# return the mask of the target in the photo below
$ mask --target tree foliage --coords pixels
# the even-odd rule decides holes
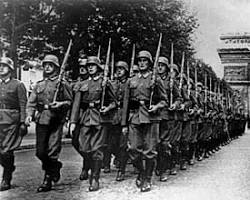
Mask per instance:
[[[11,57],[13,57],[16,63],[27,59],[42,58],[44,54],[51,51],[62,59],[64,53],[70,37],[73,39],[73,47],[71,51],[70,66],[77,73],[77,63],[78,53],[82,48],[87,55],[97,55],[98,45],[101,45],[101,58],[105,58],[108,40],[112,37],[112,50],[115,55],[115,60],[121,59],[129,62],[131,57],[132,45],[136,44],[136,52],[143,49],[150,51],[154,57],[157,46],[159,34],[163,34],[161,54],[169,58],[171,43],[174,43],[174,62],[180,66],[182,52],[184,51],[191,64],[191,76],[194,77],[194,65],[197,61],[193,60],[194,49],[192,45],[192,35],[194,31],[198,26],[196,17],[189,13],[184,7],[183,1],[179,0],[140,0],[136,1],[128,0],[110,0],[108,1],[99,0],[0,0],[0,35],[8,42],[9,46],[4,45],[0,43],[0,47],[7,49]],[[203,67],[199,67],[198,74],[200,81],[204,82],[204,69],[216,80],[216,76],[211,67],[200,61]]]

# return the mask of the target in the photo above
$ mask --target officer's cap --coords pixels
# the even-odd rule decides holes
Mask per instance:
[[[145,50],[143,50],[139,52],[137,57],[140,58],[147,58],[152,64],[153,62],[152,56],[150,52]]]
[[[128,66],[128,64],[124,61],[118,61],[115,66],[118,68],[118,67],[122,67],[123,68],[128,72],[129,71]]]
[[[8,57],[1,57],[0,59],[0,63],[5,64],[12,70],[14,70],[14,64],[13,60]]]
[[[87,65],[91,64],[95,64],[96,65],[102,70],[105,68],[101,65],[101,63],[100,59],[96,56],[89,56],[87,59]]]
[[[60,67],[58,57],[54,55],[51,54],[47,55],[46,55],[43,60],[42,63],[43,66],[45,62],[46,64],[46,62],[49,63],[53,63],[55,66]]]
[[[158,63],[162,63],[168,66],[169,64],[169,62],[167,58],[162,56],[160,58],[159,56]]]

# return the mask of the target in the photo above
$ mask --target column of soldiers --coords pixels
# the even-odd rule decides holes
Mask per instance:
[[[23,84],[12,77],[13,62],[10,58],[4,57],[0,59],[0,163],[4,169],[0,190],[7,190],[11,188],[12,175],[15,169],[14,156],[14,150],[18,148],[23,138],[27,133],[27,127],[32,121],[36,121],[36,156],[41,162],[44,173],[44,179],[36,192],[43,192],[51,190],[53,185],[59,181],[62,164],[58,159],[61,150],[62,130],[67,117],[69,121],[69,128],[73,146],[83,159],[83,163],[80,180],[89,180],[89,191],[99,191],[101,170],[104,166],[104,172],[109,173],[113,154],[117,162],[117,169],[116,182],[125,180],[126,165],[130,159],[137,172],[135,184],[142,192],[150,191],[152,184],[151,180],[154,172],[161,182],[167,182],[169,175],[177,175],[178,169],[187,170],[187,164],[193,165],[196,159],[200,161],[220,149],[221,145],[228,144],[232,139],[236,138],[244,132],[245,120],[241,109],[235,110],[219,95],[207,87],[207,79],[205,85],[197,81],[197,74],[194,80],[189,77],[189,65],[185,76],[184,71],[184,63],[182,63],[180,72],[178,66],[173,63],[172,50],[170,61],[165,57],[160,55],[160,41],[154,61],[149,51],[143,50],[139,52],[136,59],[134,58],[135,50],[133,50],[130,67],[126,61],[118,60],[114,65],[113,73],[108,72],[110,56],[110,43],[108,48],[105,65],[102,65],[99,56],[89,56],[85,59],[79,59],[80,74],[78,80],[70,84],[65,80],[61,80],[61,69],[65,63],[60,66],[58,59],[55,55],[46,55],[42,62],[45,78],[37,83],[27,101],[27,93]],[[138,61],[136,66],[134,60]]]

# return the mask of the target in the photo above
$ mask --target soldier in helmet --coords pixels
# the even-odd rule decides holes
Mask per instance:
[[[100,172],[104,156],[104,151],[107,133],[107,128],[112,121],[111,110],[115,108],[116,106],[115,102],[116,98],[111,84],[107,82],[105,90],[104,103],[103,108],[101,104],[103,90],[104,80],[102,75],[103,69],[99,58],[95,56],[89,56],[87,59],[87,65],[89,76],[89,78],[79,84],[75,94],[72,110],[71,117],[71,123],[70,128],[72,135],[75,130],[77,121],[79,122],[80,130],[78,138],[79,146],[79,150],[80,154],[84,157],[85,163],[89,163],[91,174],[89,178],[89,191],[95,191],[99,190],[99,182]],[[84,110],[80,116],[80,109]]]
[[[56,183],[60,178],[60,170],[63,164],[58,160],[61,147],[61,142],[63,129],[63,125],[65,122],[65,117],[70,106],[72,101],[72,94],[70,86],[65,82],[61,82],[57,97],[55,102],[53,102],[55,93],[55,89],[59,83],[58,78],[60,67],[58,59],[55,55],[46,55],[43,60],[42,63],[44,71],[44,80],[38,81],[31,94],[28,101],[27,108],[27,113],[26,124],[29,125],[34,118],[36,125],[36,156],[41,160],[42,164],[42,169],[45,171],[44,176],[44,180],[42,184],[38,187],[37,192],[43,192],[51,190],[52,185],[52,181]],[[38,111],[38,113],[35,117],[35,111]]]
[[[0,164],[3,168],[2,183],[1,181],[0,191],[7,190],[11,188],[12,173],[13,173],[15,169],[14,160],[14,151],[21,143],[22,137],[27,134],[27,128],[25,124],[24,125],[26,115],[25,110],[27,101],[26,90],[24,84],[16,79],[12,78],[12,72],[14,69],[14,63],[10,58],[6,57],[1,57],[0,60],[0,123]]]
[[[87,63],[87,59],[81,50],[79,53],[79,57],[78,61],[79,65],[79,74],[77,80],[71,84],[73,91],[73,97],[82,83],[82,82],[88,79],[89,75],[88,74]],[[81,180],[87,180],[88,178],[88,172],[90,169],[89,163],[88,161],[83,159],[83,164],[81,172],[79,178]],[[80,128],[79,123],[78,121],[76,129],[73,134],[72,137],[72,144],[75,149],[80,153],[79,150],[79,142],[78,140]],[[80,110],[80,114],[82,111],[83,110]],[[69,113],[69,117],[70,119],[70,115]],[[70,128],[69,131],[70,133]],[[71,113],[71,110],[70,111]]]
[[[168,170],[172,167],[171,164],[173,163],[172,158],[173,155],[171,155],[172,151],[172,145],[175,139],[174,138],[175,135],[173,130],[175,129],[175,118],[174,113],[177,107],[179,107],[181,100],[181,98],[179,90],[177,86],[177,83],[174,79],[171,87],[171,77],[169,65],[168,60],[166,57],[159,57],[158,64],[158,74],[163,83],[164,88],[168,97],[168,105],[167,105],[163,108],[161,112],[160,133],[160,142],[158,145],[158,150],[157,171],[155,172],[159,172],[160,180],[160,181],[164,182],[167,181],[167,177],[166,170]],[[173,98],[173,103],[174,104],[170,105],[170,98],[172,92]],[[179,69],[177,67],[174,71]]]
[[[125,114],[122,119],[123,133],[128,132],[129,144],[129,154],[134,165],[140,171],[136,179],[136,184],[141,190],[141,192],[146,192],[151,190],[151,179],[153,170],[154,170],[157,153],[156,149],[159,137],[159,128],[160,116],[159,109],[163,108],[166,104],[167,100],[166,92],[161,81],[157,77],[154,92],[151,108],[150,105],[150,99],[152,87],[152,72],[150,71],[152,66],[152,57],[149,51],[140,51],[138,55],[138,64],[140,72],[129,80],[126,88],[125,89],[126,93],[131,96],[124,95],[123,110]],[[145,167],[143,163],[143,156],[145,159]]]

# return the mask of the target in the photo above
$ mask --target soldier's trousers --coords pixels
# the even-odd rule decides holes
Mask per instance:
[[[106,145],[105,143],[106,141],[106,137],[108,129],[106,125],[99,125],[95,126],[81,126],[79,136],[79,150],[81,154],[85,156],[90,158],[92,160],[100,160],[102,161],[104,157],[104,149]]]
[[[138,124],[140,125],[134,124],[129,124],[129,154],[133,162],[134,161],[144,157],[147,159],[152,159],[156,158],[157,154],[156,147],[158,143],[159,139],[159,123],[157,122],[152,122],[154,123],[142,124]]]
[[[48,174],[52,175],[58,172],[62,166],[62,163],[58,161],[60,150],[61,152],[61,144],[63,128],[63,123],[53,123],[49,125],[42,125],[38,123],[36,125],[36,156],[41,160],[42,164],[42,169]]]
[[[14,153],[13,153],[16,148],[20,146],[22,139],[22,138],[19,134],[19,125],[15,124],[10,124],[12,125],[6,124],[4,125],[0,125],[0,164],[5,170],[14,171],[15,168],[14,163]]]

